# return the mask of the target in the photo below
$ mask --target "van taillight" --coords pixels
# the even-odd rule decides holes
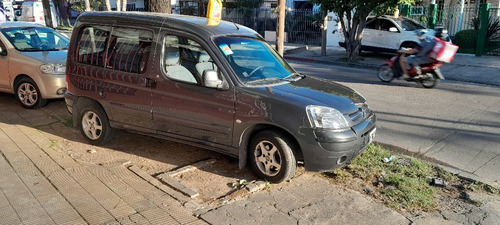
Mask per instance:
[[[67,74],[65,78],[66,80],[66,84],[67,88],[66,92],[70,91],[69,90],[69,78]]]

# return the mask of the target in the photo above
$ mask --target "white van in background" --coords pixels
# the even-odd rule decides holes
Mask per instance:
[[[22,2],[21,9],[21,16],[17,18],[19,21],[32,22],[40,24],[44,26],[46,25],[45,23],[45,19],[44,14],[43,5],[41,0],[36,0],[30,1],[32,0]],[[52,15],[52,21],[53,27],[57,27],[58,23],[57,22],[56,12],[54,4],[52,1],[49,1],[50,6]]]

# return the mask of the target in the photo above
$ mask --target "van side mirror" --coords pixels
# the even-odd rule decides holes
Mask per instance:
[[[217,71],[213,70],[205,70],[202,77],[204,86],[212,88],[223,89],[223,82],[219,77]]]
[[[395,27],[390,27],[389,30],[391,32],[398,32],[398,29]]]

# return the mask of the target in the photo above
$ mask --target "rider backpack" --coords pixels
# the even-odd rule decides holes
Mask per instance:
[[[455,45],[450,42],[447,42],[437,38],[435,38],[436,42],[431,52],[430,53],[430,58],[431,58],[438,61],[448,63],[452,61],[459,47]]]

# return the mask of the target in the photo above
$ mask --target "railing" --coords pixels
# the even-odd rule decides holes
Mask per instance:
[[[302,10],[291,10],[286,13],[285,22],[286,42],[291,43],[315,45],[321,45],[321,29],[315,25],[317,21],[323,21],[324,13],[320,11]],[[266,31],[274,32],[276,31],[277,17],[278,16],[276,12],[270,9],[251,9],[247,10],[229,9],[224,9],[222,15],[222,19],[244,25],[255,30],[260,34],[265,37]]]

